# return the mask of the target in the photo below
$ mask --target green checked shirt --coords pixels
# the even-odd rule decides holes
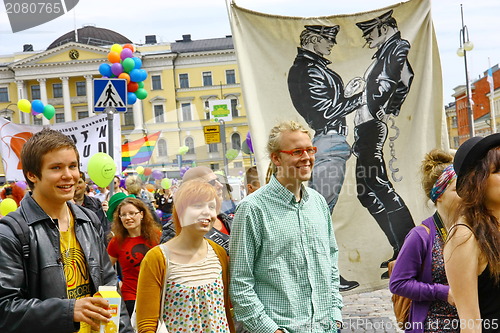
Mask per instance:
[[[273,176],[270,182],[243,200],[237,208],[233,222],[230,240],[230,293],[237,321],[242,321],[251,333],[273,333],[279,328],[290,333],[337,332],[336,321],[341,321],[342,299],[339,292],[338,251],[331,219],[326,201],[319,193],[302,185],[302,199],[297,203],[294,195]]]

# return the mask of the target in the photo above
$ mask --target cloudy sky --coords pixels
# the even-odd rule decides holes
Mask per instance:
[[[220,37],[231,34],[225,0],[148,0],[142,1],[122,0],[118,1],[100,0],[80,0],[75,8],[67,13],[45,24],[20,32],[12,33],[5,7],[0,7],[0,56],[22,51],[23,44],[33,44],[35,50],[45,50],[50,43],[63,34],[75,28],[79,28],[85,25],[92,25],[117,31],[137,43],[143,43],[146,35],[156,35],[159,42],[173,42],[184,34],[191,34],[193,39],[200,39]],[[459,32],[461,27],[460,4],[464,5],[464,19],[469,31],[470,39],[474,44],[474,50],[468,53],[468,63],[471,80],[479,78],[488,67],[488,57],[492,66],[500,62],[500,0],[432,0],[432,15],[437,36],[443,69],[444,97],[445,103],[452,102],[453,87],[465,83],[464,60],[455,54],[459,44]],[[266,13],[281,15],[311,17],[353,13],[372,10],[394,4],[397,0],[348,0],[344,1],[334,0],[234,0],[239,6]]]

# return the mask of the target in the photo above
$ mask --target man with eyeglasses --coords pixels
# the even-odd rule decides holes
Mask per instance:
[[[365,81],[361,78],[355,78],[350,81],[345,88],[341,76],[327,66],[332,62],[324,57],[330,55],[333,47],[336,43],[336,36],[340,30],[340,26],[306,25],[300,36],[300,45],[297,55],[288,75],[288,88],[294,106],[298,112],[315,132],[313,143],[318,149],[317,159],[309,185],[324,196],[332,213],[338,199],[345,177],[346,163],[351,154],[351,148],[346,139],[348,130],[345,117],[363,104],[362,93]],[[358,287],[359,283],[355,281],[347,281],[341,277],[341,291],[346,291]]]
[[[304,186],[302,182],[310,180],[314,165],[317,148],[313,146],[309,131],[295,121],[279,123],[272,129],[267,146],[273,174],[269,182],[254,193],[244,198],[237,207],[232,227],[229,250],[231,283],[230,292],[237,321],[241,321],[249,332],[299,333],[308,332],[337,332],[341,322],[342,297],[339,292],[338,252],[329,208],[324,197],[313,189]]]
[[[219,212],[213,228],[204,237],[213,241],[224,248],[228,251],[229,241],[229,236],[231,229],[232,217],[222,212]],[[195,179],[207,182],[215,188],[218,195],[222,202],[223,192],[223,185],[219,180],[218,176],[213,171],[213,170],[205,166],[199,166],[188,169],[184,174],[182,180],[184,182]],[[173,237],[172,230],[169,226],[165,225],[164,224],[162,232],[161,243],[165,242],[169,239]],[[174,206],[175,204],[175,198],[174,200]]]

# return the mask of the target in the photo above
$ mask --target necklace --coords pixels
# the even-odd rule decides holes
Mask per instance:
[[[53,218],[49,216],[52,222],[59,232],[60,240],[60,246],[61,256],[63,260],[63,264],[65,265],[71,262],[70,258],[72,253],[72,241],[73,237],[72,233],[71,216],[68,208],[66,205],[66,211],[67,221],[68,227],[66,231],[61,231],[58,224]]]

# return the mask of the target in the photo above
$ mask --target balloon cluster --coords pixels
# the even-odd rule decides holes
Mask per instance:
[[[147,77],[147,72],[143,69],[141,69],[142,65],[141,59],[133,56],[134,46],[130,44],[125,44],[123,47],[118,44],[113,44],[107,57],[111,64],[104,63],[99,66],[99,71],[101,75],[106,78],[116,78],[125,79],[127,82],[127,104],[134,104],[139,99],[143,100],[148,96],[147,92],[144,88],[144,81]]]
[[[169,178],[164,178],[163,172],[159,170],[155,169],[154,170],[148,167],[144,168],[143,166],[138,166],[135,170],[136,172],[141,178],[144,182],[146,179],[146,177],[151,177],[157,181],[161,181],[160,184],[163,189],[168,189],[172,186],[172,182]],[[148,191],[153,192],[155,190],[154,185],[150,184],[147,184],[146,187]],[[152,186],[147,186],[150,185]]]
[[[41,100],[34,100],[31,102],[26,99],[20,99],[17,104],[19,110],[25,113],[30,113],[40,118],[42,116],[49,120],[53,118],[55,114],[55,107],[49,104],[45,105]]]

